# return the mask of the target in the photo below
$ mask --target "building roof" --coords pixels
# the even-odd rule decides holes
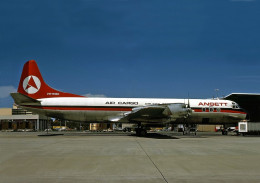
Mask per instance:
[[[36,119],[40,119],[40,116],[38,115],[0,115],[0,120],[25,120]]]

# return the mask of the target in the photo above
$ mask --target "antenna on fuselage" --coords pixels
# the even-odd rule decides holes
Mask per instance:
[[[190,108],[190,96],[188,91],[188,104],[187,108]]]
[[[216,93],[216,98],[219,99],[219,89],[215,89]]]

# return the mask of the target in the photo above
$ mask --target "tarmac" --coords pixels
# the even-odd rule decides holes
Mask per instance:
[[[71,133],[67,132],[63,135],[53,136],[37,136],[44,133],[27,132],[29,133],[22,132],[18,133],[12,132],[0,132],[0,182],[9,183],[31,182],[44,183],[48,182],[57,183],[69,183],[73,182],[78,183],[84,182],[91,183],[99,183],[103,182],[114,183],[170,183],[183,182],[187,183],[192,182],[209,182],[213,183],[218,182],[260,182],[260,137],[248,136],[223,136],[218,133],[198,133],[198,135],[183,136],[179,133],[173,133],[149,134],[148,137],[138,137],[131,133]]]

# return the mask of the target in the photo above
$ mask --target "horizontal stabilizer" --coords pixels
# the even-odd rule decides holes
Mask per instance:
[[[20,93],[11,93],[11,95],[14,100],[16,104],[21,105],[40,105],[40,101],[37,100],[32,98]]]

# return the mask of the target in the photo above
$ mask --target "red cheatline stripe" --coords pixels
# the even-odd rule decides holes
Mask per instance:
[[[92,111],[132,111],[132,108],[101,108],[97,107],[99,108],[89,107],[47,107],[35,106],[31,106],[29,107],[36,108],[50,110],[85,110],[89,111],[87,110]]]
[[[221,112],[232,113],[237,113],[244,114],[248,114],[246,113],[241,111],[229,110],[221,110]]]
[[[224,110],[222,108],[220,112],[227,113],[235,113],[246,114],[246,113],[242,111],[230,110]],[[196,112],[202,112],[202,109],[192,109]],[[209,109],[205,109],[207,110],[203,112],[209,112]],[[217,112],[215,109],[214,112]]]
[[[46,107],[40,106],[26,106],[29,107],[41,109],[50,110],[77,110],[94,111],[132,111],[132,108],[126,108],[128,107],[122,108],[124,107],[116,108],[118,107],[113,108],[112,106],[112,108],[92,107],[66,107],[48,106],[44,106]],[[235,113],[246,114],[245,112],[241,111],[232,110],[226,109],[221,109],[221,111],[219,112],[226,113]],[[192,109],[196,112],[202,112],[202,109]],[[208,110],[207,108],[205,112],[209,112],[209,108]],[[214,112],[217,112],[215,109]]]

